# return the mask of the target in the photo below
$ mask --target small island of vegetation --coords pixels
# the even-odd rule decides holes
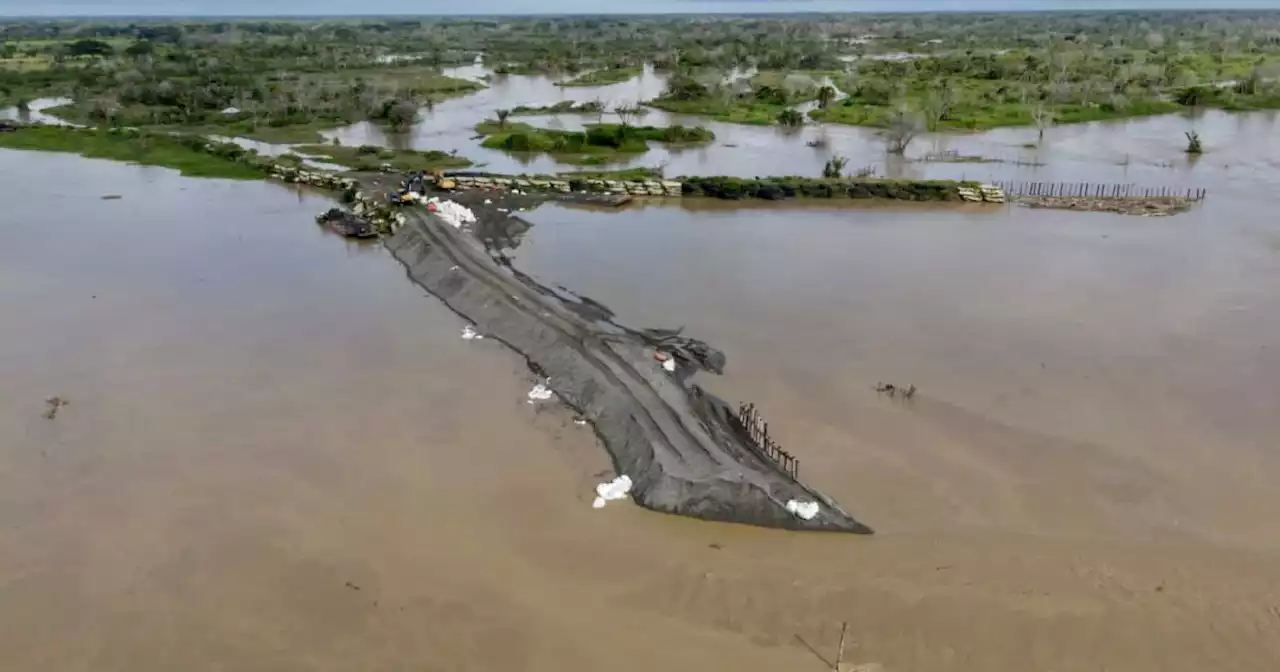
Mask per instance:
[[[598,69],[587,72],[575,78],[559,83],[560,86],[571,87],[596,86],[620,83],[631,79],[643,73],[643,68],[632,66],[623,66]]]
[[[611,158],[624,158],[617,155],[640,154],[649,151],[649,141],[673,145],[688,145],[705,143],[714,140],[715,134],[702,127],[673,126],[669,127],[634,126],[627,123],[613,124],[589,124],[584,131],[569,131],[535,128],[523,123],[509,123],[502,120],[489,120],[476,126],[476,132],[487,136],[482,143],[483,147],[515,152],[547,153],[566,163],[596,164]]]

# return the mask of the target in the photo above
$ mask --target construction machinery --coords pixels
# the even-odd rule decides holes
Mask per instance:
[[[424,199],[429,185],[439,190],[451,191],[457,187],[456,181],[445,176],[441,170],[437,169],[413,174],[402,183],[399,193],[394,193],[389,196],[389,202],[394,205],[409,205]]]

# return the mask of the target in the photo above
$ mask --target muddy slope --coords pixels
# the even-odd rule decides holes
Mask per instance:
[[[631,495],[638,504],[652,510],[714,520],[783,528],[871,533],[834,502],[797,482],[744,438],[743,430],[729,406],[689,381],[698,370],[721,371],[724,356],[703,343],[668,331],[636,331],[614,324],[604,307],[544,286],[495,259],[474,238],[457,231],[433,215],[414,208],[406,225],[386,241],[387,248],[406,267],[409,277],[487,334],[526,356],[532,368],[549,378],[548,386],[594,426],[619,474],[627,474],[635,482]],[[808,521],[783,508],[791,499],[820,503],[820,513]],[[674,374],[665,373],[652,358],[655,347],[674,353],[679,366]]]

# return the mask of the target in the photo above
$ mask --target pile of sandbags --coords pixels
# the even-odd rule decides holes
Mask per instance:
[[[474,224],[477,220],[472,210],[455,202],[447,200],[442,200],[437,197],[433,197],[427,200],[428,209],[438,215],[455,228],[460,228],[465,224]]]

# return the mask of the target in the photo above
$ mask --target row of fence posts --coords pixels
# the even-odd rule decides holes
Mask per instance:
[[[783,470],[794,478],[798,478],[799,463],[797,459],[779,446],[768,434],[768,423],[764,421],[759,411],[754,404],[745,404],[740,404],[738,418],[751,439],[762,452],[777,463]]]
[[[1193,201],[1203,200],[1207,193],[1205,189],[1166,187],[1141,187],[1129,184],[1020,182],[994,182],[1008,196],[1032,196],[1078,198],[1147,199],[1183,199]]]

